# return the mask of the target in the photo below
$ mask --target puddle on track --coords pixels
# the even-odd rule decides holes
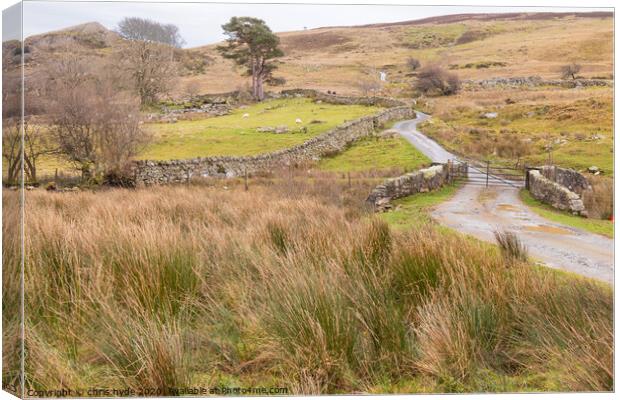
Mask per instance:
[[[527,231],[546,233],[566,235],[571,235],[574,233],[569,230],[557,227],[545,225],[536,225],[534,226],[525,226],[523,229]]]
[[[497,205],[497,209],[503,211],[512,211],[517,212],[522,210],[518,207],[510,204],[502,203]]]

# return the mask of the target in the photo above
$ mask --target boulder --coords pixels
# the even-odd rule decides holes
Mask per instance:
[[[265,127],[259,127],[255,130],[260,133],[275,133],[276,129],[277,128],[267,126]]]
[[[397,138],[399,135],[398,131],[397,131],[393,129],[389,129],[382,131],[378,136],[383,139],[388,139]]]
[[[278,134],[282,134],[287,133],[289,132],[289,128],[285,125],[280,126],[276,127],[274,133]]]

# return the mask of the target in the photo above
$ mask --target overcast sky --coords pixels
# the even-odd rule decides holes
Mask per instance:
[[[29,36],[87,22],[96,21],[111,29],[115,28],[120,19],[126,16],[143,17],[179,26],[181,34],[186,41],[186,47],[193,47],[220,41],[224,38],[220,27],[233,16],[252,16],[264,19],[272,29],[277,32],[338,25],[356,25],[372,23],[393,22],[417,19],[433,16],[464,13],[484,13],[538,11],[536,12],[553,11],[557,12],[572,11],[601,11],[601,9],[552,8],[530,7],[525,8],[507,7],[431,6],[346,5],[270,4],[157,3],[24,1],[24,36]],[[3,31],[7,33],[7,21],[5,17]]]

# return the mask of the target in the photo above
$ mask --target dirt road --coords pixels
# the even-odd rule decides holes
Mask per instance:
[[[534,259],[554,268],[558,268],[611,283],[613,284],[613,240],[608,238],[549,221],[536,214],[520,201],[517,187],[493,186],[492,182],[489,188],[467,182],[453,198],[437,206],[431,213],[433,218],[442,224],[485,241],[495,243],[493,232],[497,230],[514,231],[527,247],[530,254]],[[400,134],[434,162],[444,162],[458,157],[448,152],[435,142],[418,131],[416,125],[430,117],[420,113],[417,119],[399,122],[394,127]]]
[[[415,147],[434,162],[444,163],[451,159],[455,159],[457,157],[447,151],[433,140],[420,133],[417,129],[418,124],[425,121],[431,117],[429,115],[416,111],[417,118],[413,120],[407,120],[396,123],[393,128],[396,130]]]

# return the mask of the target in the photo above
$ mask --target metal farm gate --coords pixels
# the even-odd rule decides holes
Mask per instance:
[[[478,185],[488,187],[505,187],[524,188],[526,184],[526,173],[530,168],[523,168],[509,167],[498,165],[494,165],[489,162],[484,163],[469,163],[468,166],[467,180],[468,184]]]

